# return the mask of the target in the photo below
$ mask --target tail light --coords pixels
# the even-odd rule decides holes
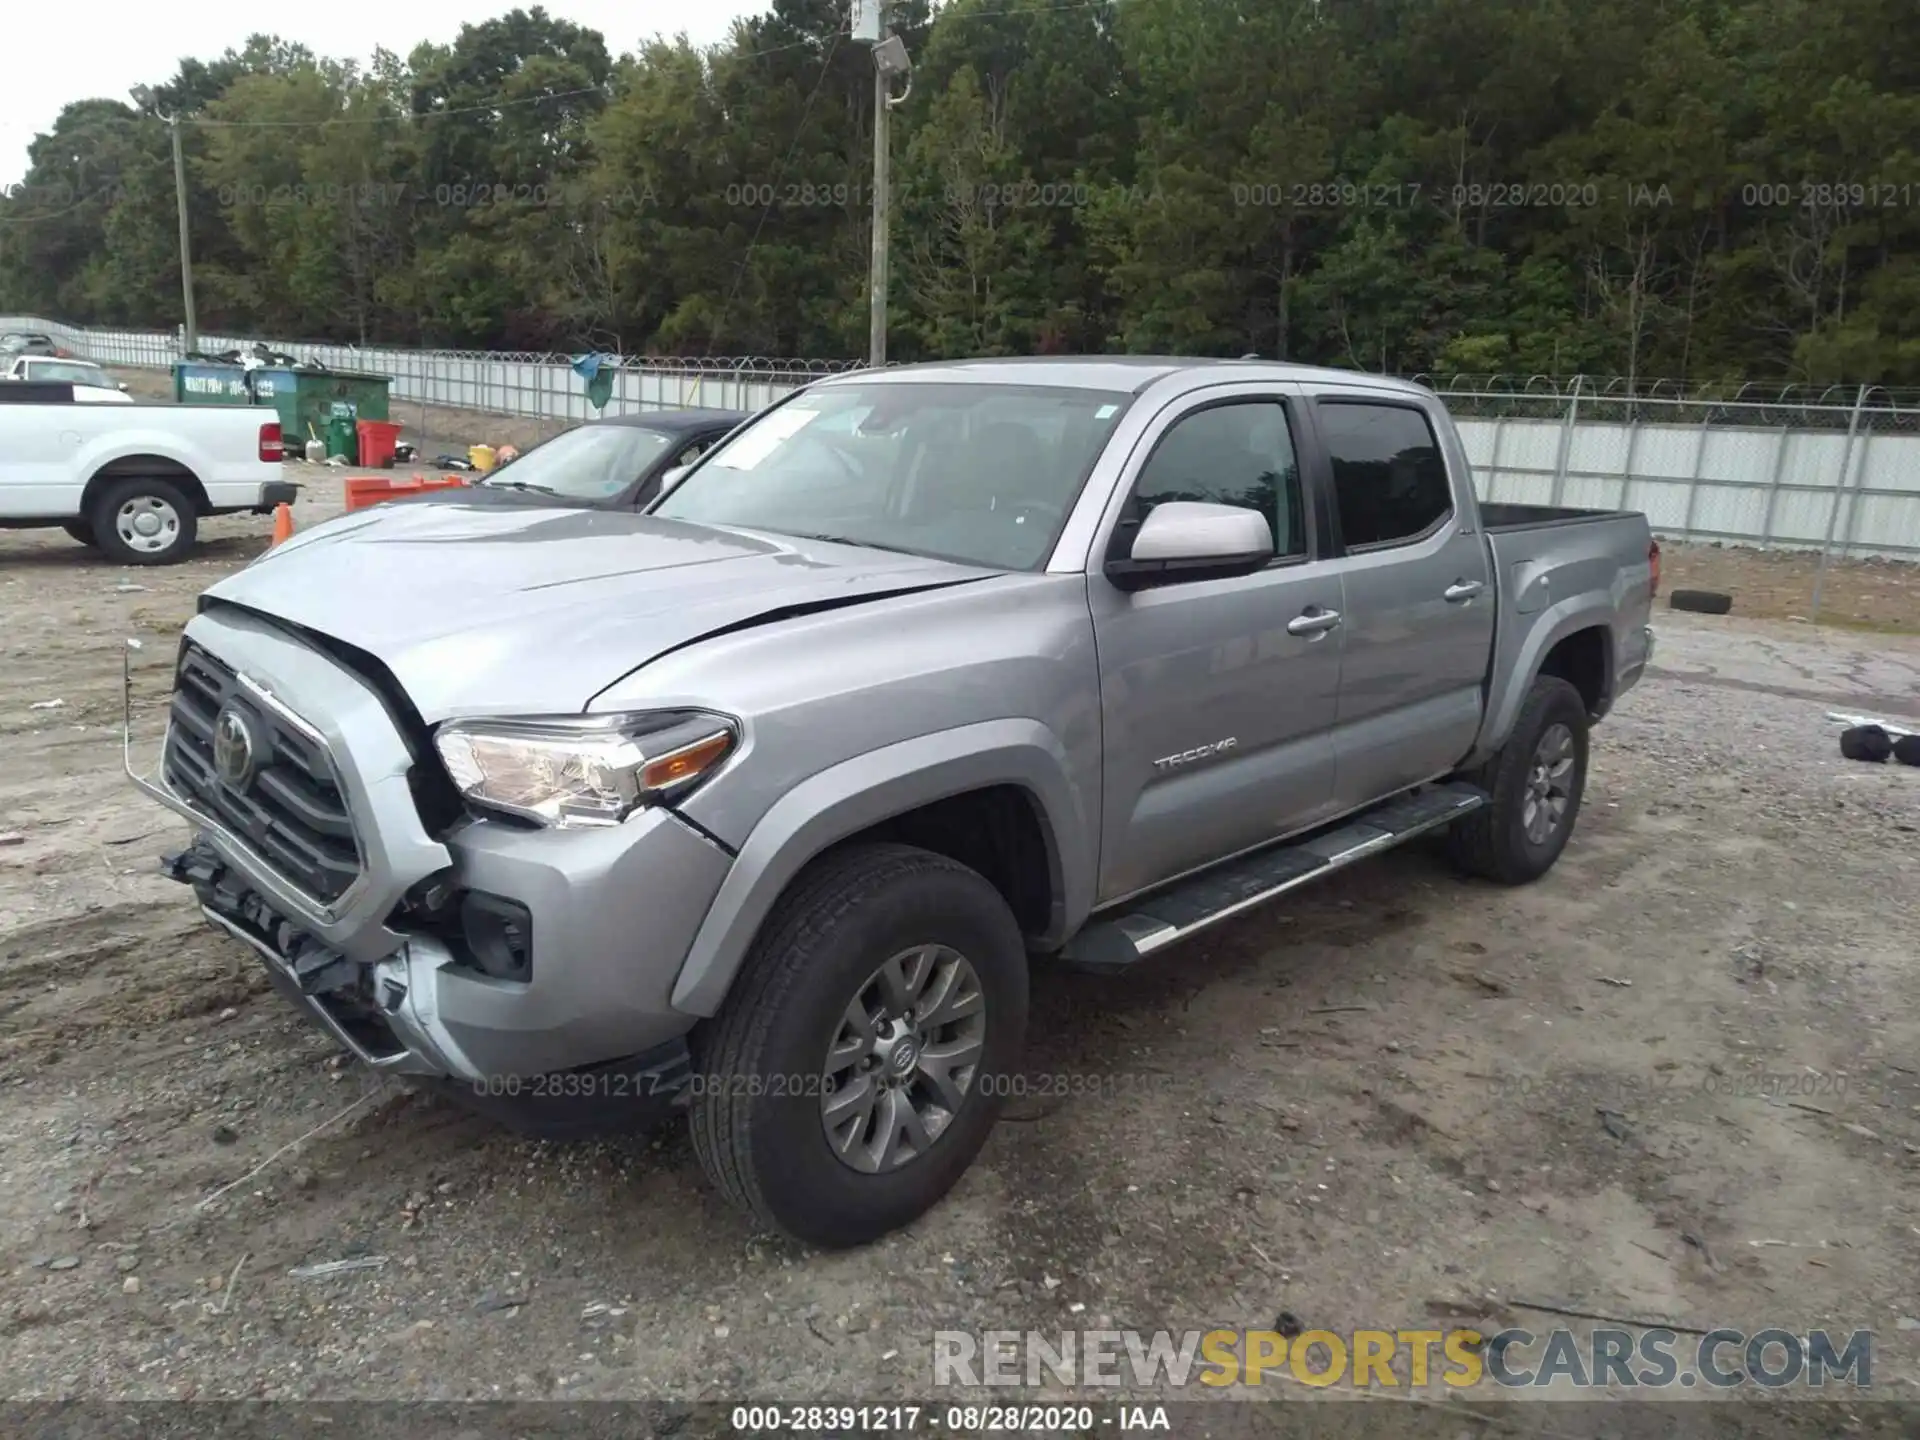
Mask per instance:
[[[264,462],[281,462],[284,458],[284,446],[280,424],[276,421],[260,425],[258,440],[258,458]]]
[[[1657,539],[1650,542],[1649,561],[1651,576],[1651,595],[1657,599],[1660,590],[1661,574],[1661,550]]]

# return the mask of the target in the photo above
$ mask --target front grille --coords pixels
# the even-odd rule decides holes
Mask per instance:
[[[282,717],[240,681],[234,670],[198,646],[185,645],[178,667],[162,768],[169,785],[198,811],[237,833],[285,878],[323,903],[339,899],[361,872],[351,816],[336,770],[324,746]],[[223,777],[216,756],[216,730],[223,712],[230,712],[251,741],[252,762],[235,783]]]

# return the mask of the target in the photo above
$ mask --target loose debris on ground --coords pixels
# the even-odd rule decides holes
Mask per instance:
[[[1419,1327],[1434,1315],[1476,1324],[1541,1311],[1533,1323],[1876,1329],[1875,1387],[1910,1394],[1920,1300],[1920,1005],[1914,982],[1920,774],[1841,761],[1823,716],[1836,708],[1920,725],[1920,647],[1914,641],[1662,614],[1659,665],[1602,729],[1579,833],[1553,876],[1519,892],[1460,882],[1430,850],[1394,854],[1221,929],[1123,980],[1037,973],[1028,1090],[951,1200],[910,1231],[853,1255],[814,1256],[755,1232],[708,1190],[678,1131],[572,1147],[520,1140],[444,1103],[366,1078],[271,994],[254,958],[210,929],[152,863],[181,833],[120,775],[120,656],[131,633],[139,754],[157,743],[174,639],[200,589],[261,551],[267,521],[213,520],[204,551],[179,568],[121,572],[55,532],[0,534],[0,731],[8,746],[0,853],[0,1382],[13,1397],[926,1397],[935,1329]],[[298,506],[302,527],[333,502],[318,489]]]

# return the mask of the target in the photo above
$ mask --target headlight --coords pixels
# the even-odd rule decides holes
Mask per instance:
[[[738,728],[727,718],[702,712],[673,712],[528,720],[480,720],[448,723],[435,731],[435,746],[457,788],[471,805],[561,828],[601,827],[619,824],[636,810],[684,794],[717,769],[737,744]]]

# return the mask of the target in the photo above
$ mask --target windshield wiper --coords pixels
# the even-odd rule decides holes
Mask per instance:
[[[832,534],[783,531],[774,532],[798,539],[876,549],[888,552],[913,555],[919,553],[899,546],[888,545],[879,542]]]
[[[511,489],[557,495],[561,493],[553,488],[521,480],[486,479],[480,483],[490,488]]]

